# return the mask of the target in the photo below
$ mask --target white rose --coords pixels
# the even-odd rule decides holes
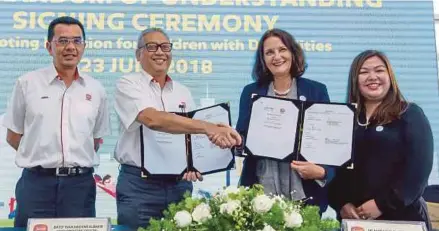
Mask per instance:
[[[269,225],[267,224],[265,224],[264,228],[261,230],[259,231],[277,231]]]
[[[201,203],[196,207],[192,213],[192,217],[195,222],[197,222],[201,223],[211,218],[212,217],[210,211],[211,213],[211,210],[208,204],[204,203]]]
[[[241,207],[240,205],[240,201],[234,200],[233,200],[226,203],[220,205],[220,211],[222,214],[226,213],[230,215],[232,215],[234,211],[239,209]]]
[[[265,195],[259,195],[253,199],[252,204],[253,210],[258,213],[264,213],[269,211],[272,207],[274,203],[274,200],[273,200],[269,197]]]
[[[292,211],[292,212],[288,214],[286,213],[284,214],[285,226],[289,228],[291,228],[300,227],[303,222],[303,218],[302,218],[301,214],[295,211]]]
[[[177,227],[178,227],[182,228],[187,226],[191,224],[192,222],[192,218],[190,213],[186,211],[182,210],[184,211],[180,211],[175,214],[174,219],[176,223]]]

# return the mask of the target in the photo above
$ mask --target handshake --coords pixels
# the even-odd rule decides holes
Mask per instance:
[[[241,145],[242,141],[242,139],[239,133],[234,129],[228,125],[226,124],[220,123],[218,124],[209,124],[206,128],[206,133],[210,141],[214,144],[218,146],[223,149]]]

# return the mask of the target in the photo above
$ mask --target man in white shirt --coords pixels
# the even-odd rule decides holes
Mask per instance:
[[[51,22],[48,29],[48,39],[46,46],[49,53],[53,58],[53,62],[50,66],[27,73],[19,77],[13,90],[11,100],[4,121],[4,126],[8,129],[7,136],[7,141],[13,148],[17,150],[16,161],[17,166],[23,168],[23,173],[16,186],[17,209],[14,223],[14,227],[26,227],[28,218],[79,217],[95,217],[96,186],[92,175],[94,166],[98,165],[99,158],[96,153],[101,138],[109,133],[109,118],[106,93],[100,82],[79,71],[77,66],[83,54],[85,47],[85,34],[83,26],[78,20],[70,17],[60,17]]]
[[[172,45],[166,33],[159,29],[153,28],[143,31],[139,36],[136,57],[142,67],[141,72],[124,76],[117,82],[115,94],[115,108],[121,122],[122,132],[115,150],[115,157],[121,164],[116,193],[117,202],[118,224],[128,226],[135,229],[148,226],[150,218],[160,218],[164,209],[171,203],[180,201],[186,191],[192,192],[193,187],[191,181],[202,180],[202,176],[198,173],[193,172],[185,173],[182,181],[176,178],[156,177],[141,178],[141,153],[140,130],[148,129],[167,133],[180,134],[205,134],[217,145],[223,148],[228,148],[241,144],[241,137],[235,130],[228,126],[214,124],[198,120],[189,119],[169,112],[179,112],[184,108],[188,111],[196,109],[190,92],[186,87],[170,78],[167,73],[172,57]]]

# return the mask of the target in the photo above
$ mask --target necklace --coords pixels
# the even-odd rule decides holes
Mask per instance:
[[[292,83],[291,81],[289,88],[286,90],[282,92],[277,91],[274,86],[274,82],[273,85],[273,90],[275,94],[275,95],[280,96],[287,96],[288,94],[291,90],[291,87]]]
[[[273,87],[273,90],[275,94],[275,95],[280,96],[287,96],[290,91],[291,91],[291,86],[290,88],[283,92],[279,92],[275,89]]]
[[[360,126],[368,128],[366,127],[369,125],[369,121],[367,119],[366,123],[362,123],[360,122],[358,116],[357,119],[357,124]]]

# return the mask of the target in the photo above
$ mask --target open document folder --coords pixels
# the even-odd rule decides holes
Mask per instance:
[[[252,99],[252,105],[248,131],[246,136],[245,153],[252,155],[287,161],[303,159],[316,164],[339,166],[349,165],[351,163],[353,142],[354,121],[356,109],[355,105],[338,103],[323,103],[303,101],[255,95]]]
[[[152,130],[143,125],[140,134],[142,169],[146,176],[155,175],[176,177],[181,176],[188,171],[197,171],[203,174],[208,174],[231,169],[234,163],[234,157],[230,149],[222,149],[211,143],[206,135],[202,134],[171,134]],[[180,112],[176,114],[190,118],[215,123],[231,124],[230,113],[230,108],[228,104],[224,103],[188,112]]]

